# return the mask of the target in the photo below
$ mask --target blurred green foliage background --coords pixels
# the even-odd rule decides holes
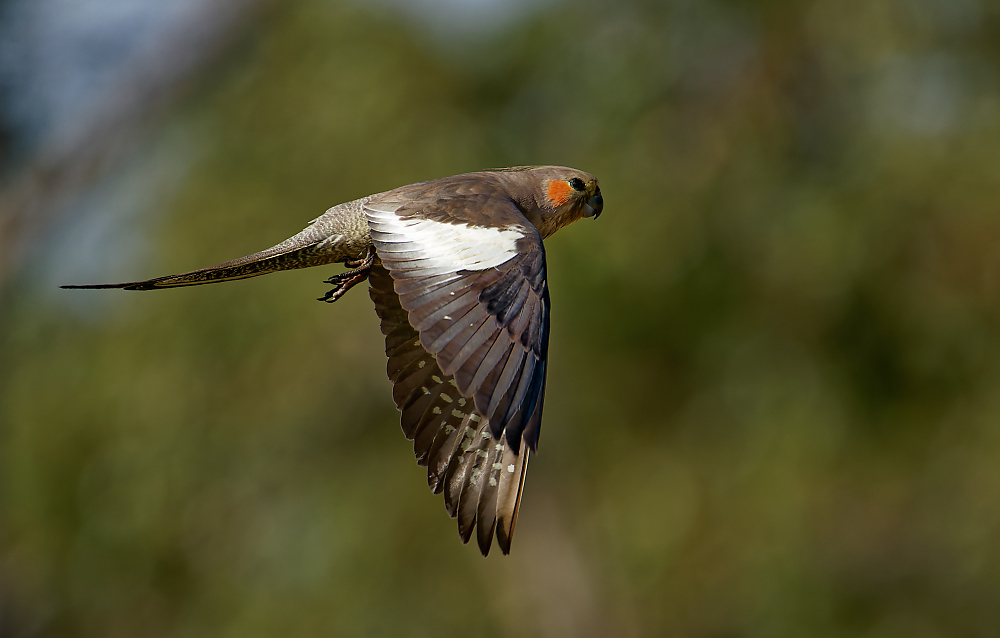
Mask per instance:
[[[758,0],[551,2],[496,30],[470,33],[416,27],[390,7],[298,0],[272,10],[126,162],[141,173],[153,157],[188,157],[168,188],[139,189],[137,212],[111,244],[89,244],[90,270],[68,259],[90,220],[66,221],[5,290],[0,326],[0,634],[15,636],[443,636],[941,637],[997,635],[1000,585],[1000,7],[984,0]],[[553,310],[548,391],[540,452],[531,465],[512,555],[483,557],[463,545],[398,428],[376,316],[361,288],[333,306],[315,302],[333,268],[284,273],[237,283],[152,293],[53,291],[53,284],[140,279],[210,265],[278,243],[333,204],[419,180],[496,166],[551,163],[575,166],[598,175],[607,205],[602,219],[566,229],[547,242]],[[133,255],[109,270],[98,253]]]

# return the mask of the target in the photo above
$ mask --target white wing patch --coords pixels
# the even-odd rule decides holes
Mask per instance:
[[[454,224],[410,217],[400,218],[393,209],[369,205],[365,208],[374,241],[383,262],[405,262],[392,265],[394,269],[420,269],[425,276],[434,271],[442,274],[459,270],[485,270],[501,265],[518,254],[517,241],[526,236],[519,230]]]

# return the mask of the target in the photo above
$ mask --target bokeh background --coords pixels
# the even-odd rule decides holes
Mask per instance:
[[[4,0],[0,13],[0,637],[436,636],[945,637],[997,635],[1000,608],[1000,4],[986,0],[545,0],[292,0]],[[603,217],[568,228],[547,242],[554,325],[541,452],[532,462],[511,557],[464,548],[399,429],[372,304],[360,288],[333,306],[315,302],[336,267],[282,273],[236,283],[150,293],[58,290],[58,284],[134,280],[210,265],[264,248],[296,232],[330,205],[411,182],[489,167],[550,162],[596,173],[607,201]]]

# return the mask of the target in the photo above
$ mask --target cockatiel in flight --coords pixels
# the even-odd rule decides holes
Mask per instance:
[[[150,290],[242,279],[278,271],[342,262],[352,269],[326,280],[335,287],[320,299],[333,303],[353,286],[367,279],[386,342],[387,369],[406,438],[413,440],[417,463],[427,467],[429,485],[435,493],[443,492],[448,514],[457,518],[461,539],[468,543],[475,529],[480,550],[487,556],[494,534],[504,555],[509,552],[530,452],[537,450],[545,387],[549,321],[549,300],[543,239],[577,219],[600,216],[604,203],[596,177],[566,166],[520,167],[463,174],[409,185],[332,207],[301,232],[272,248],[209,268],[131,283],[67,286],[63,288],[114,288]]]

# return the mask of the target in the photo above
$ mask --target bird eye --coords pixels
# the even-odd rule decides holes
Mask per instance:
[[[577,191],[581,191],[585,190],[585,183],[579,178],[572,178],[568,183],[573,189]]]

